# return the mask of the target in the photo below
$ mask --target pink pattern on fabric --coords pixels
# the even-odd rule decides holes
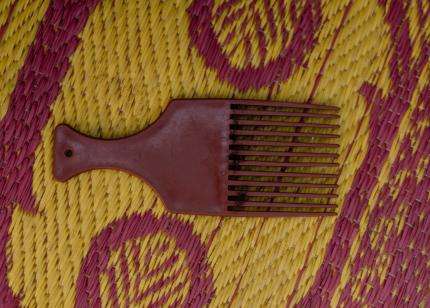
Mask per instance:
[[[398,131],[400,122],[410,105],[413,94],[417,87],[419,77],[422,73],[425,66],[428,62],[430,54],[430,45],[423,34],[422,39],[421,51],[416,59],[412,59],[412,45],[410,37],[408,18],[406,12],[407,5],[402,1],[392,1],[388,7],[385,21],[391,26],[391,37],[394,49],[389,62],[391,83],[390,90],[386,97],[382,97],[382,91],[373,85],[366,83],[361,87],[360,92],[371,106],[369,128],[370,132],[367,152],[359,169],[356,174],[351,188],[345,199],[342,209],[335,226],[333,236],[326,249],[326,255],[310,290],[297,306],[329,306],[333,294],[340,281],[340,276],[346,264],[353,241],[357,234],[361,217],[365,209],[369,207],[370,196],[377,183],[378,177],[387,158],[395,137]],[[383,296],[384,304],[392,301],[388,296]],[[393,264],[394,268],[400,264]],[[410,236],[418,236],[416,233]]]
[[[245,35],[245,56],[248,65],[239,69],[231,64],[227,55],[222,48],[232,37],[234,33],[230,33],[225,41],[221,42],[212,25],[214,4],[214,0],[195,0],[188,9],[188,14],[190,19],[189,28],[189,35],[192,43],[204,60],[207,66],[216,70],[220,79],[227,81],[242,91],[252,88],[258,89],[279,82],[286,81],[292,74],[295,66],[304,65],[305,58],[316,44],[316,34],[321,24],[321,4],[319,0],[304,0],[302,12],[298,17],[295,13],[297,4],[292,4],[289,11],[294,13],[292,20],[294,24],[289,43],[287,39],[289,34],[284,27],[280,33],[283,49],[278,57],[256,67],[250,63],[250,58],[254,56],[251,52],[249,36]],[[261,18],[256,13],[252,21],[255,25],[258,36],[259,56],[265,59],[266,55],[267,41],[275,32],[273,17],[268,3],[265,2],[265,10],[269,23],[269,38],[265,37],[261,29]],[[218,8],[214,14],[218,15],[232,9],[233,1],[226,0]],[[277,0],[279,11],[283,19],[287,18],[284,0]],[[230,18],[225,18],[226,22],[235,19],[243,10],[232,11]],[[255,0],[248,2],[251,9]],[[237,29],[237,31],[244,31],[244,29]]]
[[[210,301],[214,293],[212,278],[212,273],[206,259],[207,253],[207,248],[193,232],[192,225],[164,215],[158,219],[148,212],[142,215],[134,214],[128,218],[122,218],[110,224],[97,236],[93,240],[82,266],[77,282],[76,307],[101,307],[100,275],[105,272],[110,278],[110,284],[109,297],[112,302],[118,302],[118,297],[115,277],[112,271],[116,270],[108,266],[111,251],[119,249],[128,241],[156,234],[158,232],[162,232],[169,238],[175,241],[177,250],[186,253],[186,266],[190,273],[190,289],[184,301],[175,303],[173,307],[181,306],[188,307],[201,307],[207,305]],[[137,297],[131,303],[136,305],[144,298],[158,291],[171,282],[178,278],[180,271],[168,275],[157,281],[146,290],[137,293]],[[168,271],[178,259],[177,253],[173,255],[155,269],[145,273],[138,274],[145,275],[146,280],[160,272]],[[175,289],[168,292],[150,304],[151,308],[165,305],[169,297],[179,290]],[[135,247],[133,262],[143,262],[148,264],[153,254],[148,251],[144,260],[139,260],[139,247]],[[144,277],[140,275],[135,286],[136,290],[140,290],[139,284]],[[124,268],[122,275],[127,275],[128,271]],[[136,264],[136,268],[141,268],[140,264]],[[161,245],[161,253],[163,249]]]
[[[7,281],[7,269],[6,246],[13,208],[17,202],[22,209],[32,213],[36,212],[35,200],[32,191],[32,182],[34,158],[34,153],[41,140],[41,131],[46,124],[50,115],[50,107],[57,97],[60,90],[60,85],[69,67],[69,59],[75,51],[79,41],[78,36],[86,23],[90,13],[100,0],[82,1],[69,1],[55,0],[49,6],[37,32],[36,37],[29,50],[23,66],[19,73],[15,88],[11,96],[9,107],[4,117],[0,122],[0,219],[1,223],[0,258],[0,301],[4,307],[15,307],[19,305],[19,299],[13,295]]]
[[[430,84],[421,94],[420,99],[421,105],[415,109],[411,119],[412,129],[403,140],[398,154],[391,168],[388,181],[382,188],[377,199],[375,208],[371,211],[369,221],[358,250],[366,253],[357,255],[352,264],[350,279],[343,290],[340,301],[348,307],[361,305],[361,301],[374,306],[383,304],[391,307],[396,306],[403,306],[418,307],[429,293],[430,289],[430,277],[428,268],[430,240],[430,164],[422,165],[423,160],[430,157],[430,125],[420,129],[418,125],[430,119]],[[370,268],[382,268],[382,264],[376,263],[381,256],[386,257],[387,277],[383,277],[360,271]],[[360,291],[359,295],[360,301],[354,300],[352,293],[352,287],[358,284]],[[400,217],[404,217],[404,224],[402,229],[394,221]],[[377,229],[381,222],[392,222],[391,229],[385,223],[381,229]],[[402,181],[397,176],[401,173],[407,174]],[[423,170],[423,176],[420,181],[418,174]],[[373,246],[371,242],[373,237],[376,237]],[[393,196],[393,190],[399,193]]]

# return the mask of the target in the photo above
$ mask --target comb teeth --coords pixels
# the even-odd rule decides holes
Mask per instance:
[[[229,211],[275,212],[291,213],[291,215],[335,215],[336,205],[330,200],[337,197],[336,193],[338,173],[337,152],[339,146],[336,142],[339,127],[337,123],[339,108],[332,106],[308,104],[256,101],[237,101],[231,104],[228,185],[227,203]]]

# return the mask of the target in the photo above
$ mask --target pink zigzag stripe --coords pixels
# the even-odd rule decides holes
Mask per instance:
[[[36,211],[35,201],[32,191],[32,181],[34,158],[34,153],[41,140],[41,131],[46,124],[50,115],[50,107],[57,97],[60,90],[60,85],[69,67],[69,60],[75,51],[80,41],[78,37],[85,25],[91,12],[100,1],[99,0],[81,1],[54,0],[49,6],[37,32],[35,40],[29,50],[23,66],[18,75],[18,79],[6,114],[0,122],[0,219],[1,223],[0,232],[0,301],[4,307],[14,307],[19,306],[19,298],[13,295],[7,281],[7,269],[6,246],[13,208],[17,202],[23,209],[32,213]]]
[[[423,41],[421,52],[416,59],[412,59],[412,47],[405,3],[399,0],[393,0],[389,5],[385,19],[391,28],[391,37],[394,47],[389,64],[390,68],[391,88],[386,97],[382,97],[382,91],[367,82],[361,87],[360,92],[371,106],[371,112],[369,125],[370,133],[367,152],[362,164],[356,174],[351,188],[345,199],[342,209],[335,226],[333,236],[326,249],[326,254],[312,286],[307,294],[297,305],[298,307],[319,306],[329,306],[332,297],[340,280],[340,276],[348,258],[353,240],[357,234],[361,217],[367,207],[372,192],[377,182],[378,177],[391,148],[394,139],[398,131],[400,122],[411,103],[412,95],[417,87],[418,79],[429,59],[430,53],[429,42]]]

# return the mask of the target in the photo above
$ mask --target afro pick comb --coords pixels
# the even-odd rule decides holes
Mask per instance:
[[[177,213],[204,215],[239,216],[286,216],[331,215],[335,214],[336,205],[329,202],[338,196],[334,193],[337,186],[337,144],[331,141],[339,137],[336,133],[340,126],[336,124],[339,108],[332,106],[312,104],[249,100],[207,99],[173,100],[158,120],[140,133],[120,139],[106,140],[87,137],[64,125],[59,125],[55,130],[54,176],[62,182],[80,173],[95,169],[106,168],[123,170],[139,177],[151,185],[158,193],[168,210]]]

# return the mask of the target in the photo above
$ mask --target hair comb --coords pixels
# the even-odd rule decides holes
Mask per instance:
[[[76,175],[93,169],[106,168],[123,170],[141,178],[155,189],[169,211],[177,213],[204,215],[239,216],[282,216],[335,215],[336,205],[330,202],[336,198],[338,144],[332,141],[340,136],[335,132],[340,128],[337,123],[339,108],[332,106],[313,104],[251,100],[205,99],[173,100],[155,123],[139,133],[128,137],[110,140],[92,138],[79,133],[66,125],[59,125],[55,132],[54,159],[54,177],[63,182]]]

